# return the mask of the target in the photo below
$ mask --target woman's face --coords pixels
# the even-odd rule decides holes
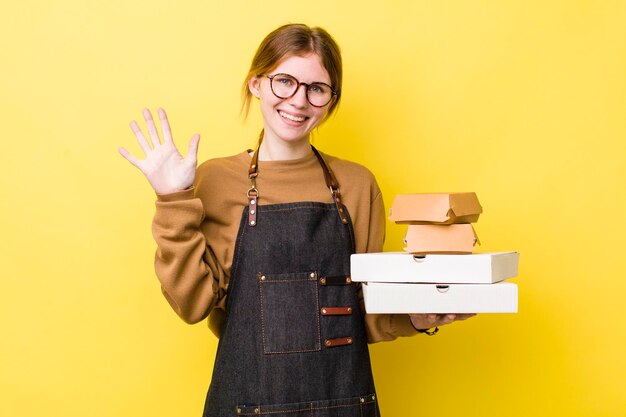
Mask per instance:
[[[329,106],[321,107],[312,106],[308,101],[306,95],[306,86],[301,85],[292,97],[284,99],[277,97],[272,91],[269,78],[262,76],[252,78],[249,82],[249,87],[252,94],[260,99],[260,107],[264,120],[265,140],[292,143],[302,141],[308,141],[310,132],[323,120]],[[308,84],[315,82],[320,82],[330,85],[330,78],[318,55],[314,54],[303,56],[289,56],[284,59],[268,75],[281,74],[288,74],[294,77],[300,82]]]

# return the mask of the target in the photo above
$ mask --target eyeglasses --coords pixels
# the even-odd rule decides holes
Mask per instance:
[[[295,95],[299,89],[301,85],[305,86],[306,97],[309,103],[315,107],[323,107],[329,104],[333,97],[337,95],[334,89],[330,86],[322,82],[306,83],[300,82],[294,77],[288,74],[280,73],[272,75],[265,75],[270,81],[271,90],[275,96],[282,99],[286,99]]]

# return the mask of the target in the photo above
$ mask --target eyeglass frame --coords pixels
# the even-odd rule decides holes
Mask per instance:
[[[278,73],[273,75],[265,74],[260,75],[266,77],[270,80],[270,88],[273,94],[278,98],[284,99],[288,99],[296,95],[299,90],[301,85],[305,85],[305,95],[309,104],[314,107],[318,108],[322,108],[328,106],[338,94],[333,87],[327,84],[322,82],[318,82],[308,83],[300,82],[297,78],[290,74],[284,73]],[[286,97],[282,97],[276,94],[273,88],[273,84],[272,83],[274,78],[280,75],[287,76],[294,79],[297,83],[297,87],[291,95]],[[331,92],[331,95],[329,100],[326,104],[319,106],[312,103],[309,98],[308,94],[310,85],[316,85],[316,84],[325,86],[329,88]]]

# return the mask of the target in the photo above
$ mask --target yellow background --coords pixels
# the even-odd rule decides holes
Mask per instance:
[[[200,159],[236,153],[253,144],[262,123],[254,108],[246,124],[238,117],[240,85],[259,41],[272,29],[289,21],[326,27],[342,46],[345,65],[344,98],[338,114],[319,130],[315,142],[323,151],[364,163],[377,175],[388,207],[397,192],[476,191],[485,210],[476,227],[484,249],[521,251],[519,314],[484,315],[442,328],[436,337],[421,336],[370,347],[381,405],[385,416],[626,416],[624,295],[626,291],[624,264],[626,152],[626,4],[622,1],[491,1],[319,2],[63,0],[53,1],[25,0],[3,4],[0,20],[0,213],[0,416],[200,416],[217,342],[204,325],[187,326],[173,313],[161,295],[152,267],[154,246],[150,233],[154,196],[144,177],[116,153],[119,144],[141,154],[127,125],[144,107],[168,109],[176,140],[184,150],[193,132],[202,133]],[[401,250],[404,228],[389,223],[385,250]]]

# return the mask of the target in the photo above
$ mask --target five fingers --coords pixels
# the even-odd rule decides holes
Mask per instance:
[[[148,156],[155,147],[161,144],[157,128],[151,113],[146,107],[142,111],[148,130],[150,142],[143,133],[138,123],[134,120],[130,122],[130,127],[145,155]],[[161,107],[157,111],[159,117],[164,144],[173,144],[173,140],[169,123],[165,112]],[[196,165],[197,161],[198,146],[200,135],[195,133],[190,140],[189,145],[188,154],[186,158],[190,164]],[[130,154],[125,148],[121,147],[118,152],[135,166],[139,168],[141,161]]]

